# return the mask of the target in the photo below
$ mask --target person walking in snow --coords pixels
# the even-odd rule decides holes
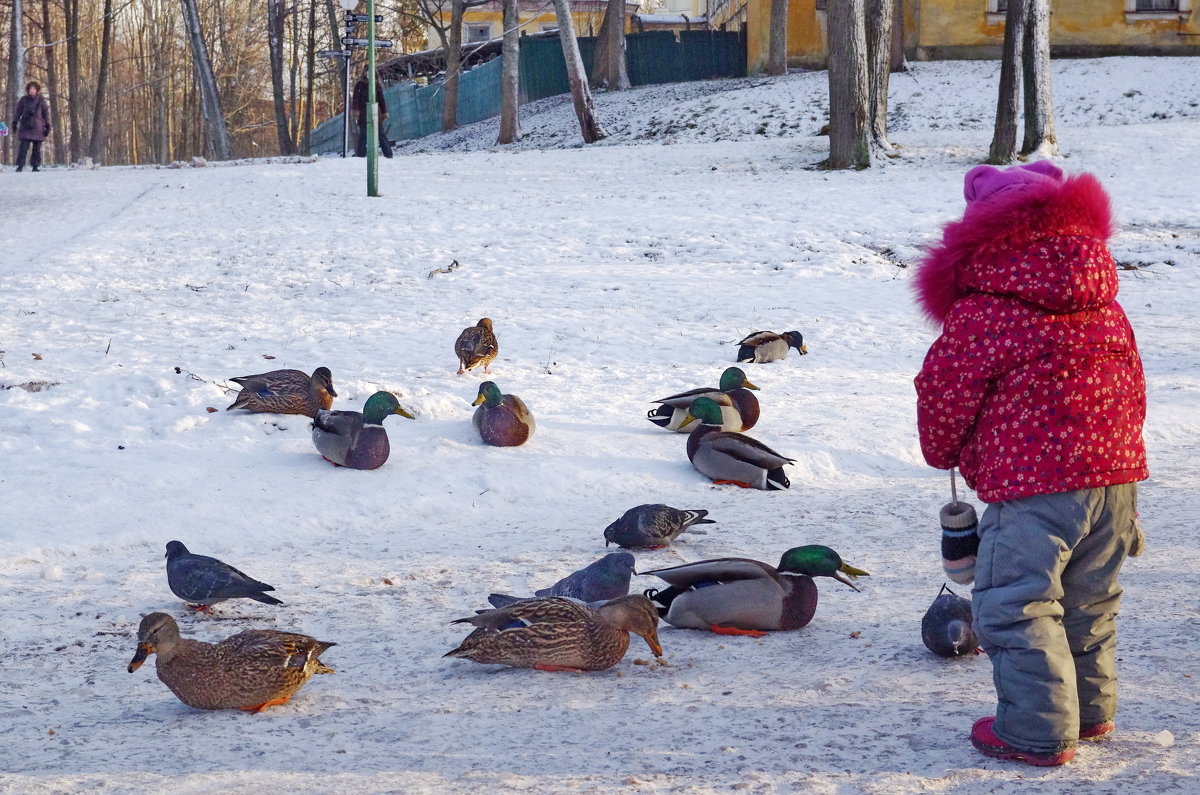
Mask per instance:
[[[365,69],[360,75],[353,89],[352,100],[358,130],[355,157],[365,157],[367,153],[367,136],[368,74]],[[394,155],[385,131],[385,123],[388,117],[387,107],[381,82],[377,71],[375,83],[375,94],[378,105],[379,125],[377,137],[378,143],[385,157],[390,158]]]
[[[1116,618],[1121,590],[1116,577],[1127,555],[1139,553],[1144,539],[1137,518],[1137,482],[1148,477],[1142,430],[1146,405],[1144,376],[1132,328],[1117,301],[1118,275],[1106,242],[1115,229],[1109,197],[1092,174],[1066,175],[1048,160],[1002,170],[980,165],[965,175],[965,216],[945,226],[942,240],[922,260],[915,281],[920,306],[942,329],[916,379],[920,444],[927,463],[942,470],[957,467],[987,507],[980,521],[973,601],[973,626],[991,661],[998,700],[996,716],[978,719],[969,735],[975,748],[988,756],[1050,767],[1072,760],[1078,739],[1095,739],[1113,731],[1116,706]]]
[[[29,161],[33,172],[39,171],[42,160],[41,153],[42,144],[50,134],[51,127],[48,106],[45,99],[40,93],[40,84],[32,80],[25,86],[25,94],[21,97],[16,106],[12,128],[19,139],[19,145],[16,164],[18,173],[24,169],[27,153],[32,149]]]

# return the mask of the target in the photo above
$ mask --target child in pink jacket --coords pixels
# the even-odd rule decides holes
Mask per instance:
[[[1119,598],[1118,571],[1140,536],[1136,521],[1136,482],[1147,477],[1142,429],[1145,413],[1145,382],[1132,329],[1116,298],[1119,278],[1106,244],[1114,229],[1109,199],[1097,180],[1087,173],[1068,177],[1048,160],[1002,170],[980,165],[965,175],[965,216],[945,227],[942,240],[921,263],[915,280],[921,309],[943,329],[917,377],[919,438],[927,464],[942,469],[956,467],[988,507],[981,518],[973,595],[974,628],[990,658],[998,701],[996,716],[977,720],[970,736],[975,747],[988,756],[1058,766],[1074,757],[1077,739],[1095,739],[1112,731],[1116,706],[1115,633]]]

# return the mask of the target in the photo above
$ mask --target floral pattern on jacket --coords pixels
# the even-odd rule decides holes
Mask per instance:
[[[920,442],[927,464],[939,468],[959,467],[968,484],[987,502],[1131,482],[1148,477],[1142,431],[1145,414],[1145,381],[1132,329],[1116,298],[1118,287],[1116,267],[1105,242],[1114,230],[1108,197],[1094,176],[1082,174],[1054,183],[1013,191],[969,206],[962,220],[947,225],[941,243],[930,251],[919,267],[916,286],[922,310],[943,328],[916,379]]]

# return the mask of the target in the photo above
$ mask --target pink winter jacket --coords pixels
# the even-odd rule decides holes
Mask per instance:
[[[920,263],[915,285],[922,310],[944,330],[928,352],[917,380],[919,441],[927,464],[944,470],[956,466],[985,503],[1137,481],[1148,477],[1142,433],[1145,410],[1145,382],[1132,328],[1115,298],[1118,290],[1117,269],[1106,244],[1114,229],[1108,196],[1094,176],[1081,174],[1056,182],[1009,191],[969,205],[962,219],[945,226],[943,239]]]

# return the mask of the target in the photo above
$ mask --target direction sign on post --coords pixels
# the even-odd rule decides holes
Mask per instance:
[[[366,14],[356,14],[352,12],[346,12],[344,19],[348,22],[364,23],[370,21],[370,16]],[[375,15],[375,21],[380,22],[384,21],[382,15]]]
[[[343,45],[355,47],[364,47],[369,45],[369,39],[363,38],[343,37],[341,40]],[[390,40],[375,40],[374,45],[377,48],[392,48],[394,43]]]
[[[352,56],[352,50],[322,50],[317,53],[318,57],[337,58],[348,58]]]

